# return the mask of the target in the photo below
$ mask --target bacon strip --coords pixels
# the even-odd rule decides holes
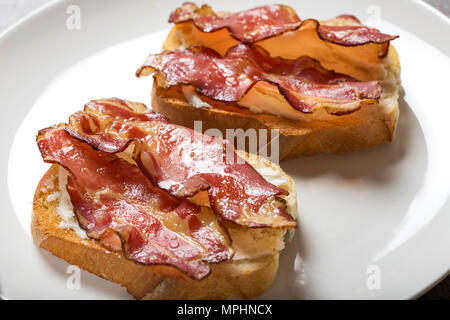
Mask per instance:
[[[226,28],[232,38],[244,43],[253,43],[282,34],[289,31],[293,31],[312,24],[321,39],[336,44],[346,46],[356,46],[370,43],[385,44],[398,37],[381,33],[380,31],[360,24],[358,19],[349,15],[341,15],[335,19],[349,19],[353,20],[353,25],[345,26],[327,25],[326,21],[321,23],[314,19],[301,20],[296,13],[291,7],[283,5],[268,5],[255,8],[220,17],[206,4],[199,8],[194,4],[187,2],[177,9],[170,15],[169,22],[177,23],[189,22],[193,23],[200,31],[209,33]],[[386,44],[380,54],[383,58],[387,52],[387,45]]]
[[[125,257],[138,263],[149,265],[169,265],[177,268],[193,278],[202,279],[210,273],[210,267],[206,262],[213,263],[229,260],[233,254],[227,234],[223,231],[213,213],[206,207],[199,207],[185,200],[180,201],[172,197],[165,192],[154,187],[138,167],[112,154],[94,150],[91,146],[71,137],[61,126],[40,130],[37,140],[39,148],[45,161],[60,164],[70,172],[67,188],[81,227],[85,229],[90,237],[99,240],[110,237],[111,233],[116,234],[120,237]],[[144,119],[148,116],[155,118],[153,114],[136,114],[136,118]]]
[[[96,148],[108,152],[122,152],[131,142],[135,143],[134,159],[142,171],[159,187],[167,191],[173,196],[183,198],[190,197],[201,191],[208,190],[211,209],[222,218],[247,227],[268,227],[293,228],[296,224],[292,217],[287,213],[284,201],[279,197],[287,192],[269,183],[252,167],[236,154],[231,144],[227,141],[206,136],[184,127],[157,121],[139,121],[142,114],[131,110],[123,100],[96,100],[86,105],[84,112],[79,112],[71,117],[69,125],[66,129],[69,134],[86,142]],[[82,124],[85,120],[99,125],[86,131]],[[153,112],[147,111],[145,116],[151,116]]]
[[[278,87],[279,92],[293,108],[304,113],[310,113],[321,107],[331,108],[329,112],[339,114],[343,112],[347,113],[357,110],[362,104],[375,103],[381,94],[381,87],[376,81],[362,82],[345,75],[324,69],[317,60],[307,57],[301,57],[296,60],[290,60],[270,57],[262,48],[240,44],[229,49],[227,53],[223,58],[216,52],[205,47],[193,46],[185,50],[174,50],[150,55],[144,64],[137,72],[137,76],[145,76],[155,72],[164,76],[163,83],[164,87],[187,85],[192,85],[198,93],[214,100],[226,102],[239,102],[258,82],[263,81]]]

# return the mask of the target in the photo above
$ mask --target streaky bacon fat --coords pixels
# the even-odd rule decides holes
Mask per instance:
[[[204,262],[214,263],[229,260],[233,254],[227,233],[220,226],[215,215],[209,208],[197,206],[185,200],[178,200],[161,190],[154,187],[138,167],[114,155],[93,148],[87,144],[70,136],[62,127],[53,127],[39,131],[37,139],[38,146],[45,161],[62,165],[70,173],[67,188],[81,227],[85,229],[90,237],[98,240],[107,239],[113,232],[120,237],[125,257],[139,263],[147,265],[169,265],[177,268],[193,278],[202,279],[210,273],[210,266]],[[150,114],[135,114],[135,119],[148,120],[148,118],[164,120],[157,115]],[[86,122],[79,122],[85,130],[90,125]],[[121,110],[117,109],[119,117]]]
[[[210,137],[181,126],[158,121],[140,121],[141,117],[153,117],[154,113],[150,110],[143,114],[129,109],[126,101],[118,100],[97,100],[86,104],[84,112],[79,112],[72,116],[66,129],[69,134],[88,143],[99,150],[115,153],[123,151],[130,143],[135,143],[134,159],[143,172],[158,186],[176,197],[186,198],[195,195],[198,191],[208,190],[211,209],[222,218],[247,227],[265,227],[292,228],[296,226],[295,220],[287,213],[285,203],[280,197],[288,192],[269,183],[251,166],[236,154],[231,144],[227,141]],[[90,123],[89,129],[82,123]]]
[[[306,56],[293,60],[270,57],[268,53],[259,47],[240,44],[229,49],[226,55],[222,57],[214,50],[199,46],[193,46],[184,50],[174,50],[149,55],[143,66],[136,72],[137,76],[145,76],[155,72],[159,83],[164,87],[191,85],[195,88],[196,92],[211,99],[226,102],[238,102],[247,94],[251,94],[251,90],[258,82],[263,81],[277,87],[279,92],[293,108],[304,113],[310,113],[321,107],[326,107],[328,112],[335,114],[345,114],[358,110],[362,104],[376,103],[381,94],[381,87],[377,81],[359,81],[348,76],[324,69],[318,61]]]

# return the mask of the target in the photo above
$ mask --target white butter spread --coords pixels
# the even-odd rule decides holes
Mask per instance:
[[[66,190],[67,180],[67,172],[61,167],[59,167],[58,179],[59,191],[59,202],[57,207],[56,212],[62,220],[58,226],[62,229],[72,229],[76,234],[82,238],[87,238],[86,232],[79,225],[77,218],[75,217],[74,210],[73,206],[70,200],[70,197]]]
[[[192,106],[196,108],[211,108],[212,106],[204,101],[194,92],[194,88],[189,86],[184,86],[182,90],[185,98],[188,103]]]
[[[288,182],[288,180],[285,176],[284,177],[280,171],[269,167],[262,167],[260,168],[255,168],[267,181],[276,186],[282,188],[284,185],[287,189]]]
[[[285,190],[289,190],[289,181],[287,176],[283,175],[281,171],[273,168],[264,166],[265,167],[260,167],[254,166],[255,170],[259,173],[270,183],[276,186]],[[296,197],[287,197],[286,200],[287,200],[286,205],[289,213],[295,220],[297,216],[297,208]]]
[[[54,201],[59,199],[60,195],[60,193],[56,191],[56,192],[53,193],[48,195],[47,197],[47,201],[50,202]]]

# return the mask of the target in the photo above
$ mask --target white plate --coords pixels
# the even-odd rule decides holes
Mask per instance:
[[[378,27],[387,33],[401,35],[394,43],[401,58],[404,95],[401,99],[401,116],[395,141],[370,150],[343,155],[320,156],[286,161],[280,164],[296,180],[299,197],[300,229],[281,256],[279,273],[274,285],[262,298],[408,298],[419,295],[448,273],[450,265],[450,150],[448,142],[450,135],[450,120],[448,76],[450,72],[450,22],[436,11],[420,2],[402,1],[284,1],[296,9],[301,17],[329,18],[342,13],[354,14],[364,21],[381,13]],[[38,129],[64,120],[87,101],[94,98],[116,96],[149,104],[151,79],[135,79],[134,72],[149,52],[158,52],[169,25],[166,21],[169,13],[178,3],[171,1],[85,1],[76,2],[81,10],[81,30],[69,30],[66,25],[69,1],[53,3],[20,22],[0,38],[0,95],[1,107],[0,130],[2,155],[0,159],[1,220],[0,229],[0,289],[3,296],[10,299],[29,298],[89,299],[94,298],[130,298],[123,288],[85,272],[81,272],[81,290],[70,290],[66,284],[69,276],[65,262],[34,246],[29,230],[32,197],[36,184],[48,166],[43,164],[34,141]],[[214,8],[233,11],[259,5],[261,1],[212,1]],[[379,275],[379,287],[374,280]]]

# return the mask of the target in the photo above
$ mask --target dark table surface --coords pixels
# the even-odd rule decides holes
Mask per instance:
[[[0,32],[1,32],[10,25],[25,15],[51,0],[0,0]],[[446,299],[450,300],[450,276],[449,275],[427,293],[418,299]],[[450,18],[450,0],[424,0],[445,14]],[[208,2],[206,0],[200,2]]]

